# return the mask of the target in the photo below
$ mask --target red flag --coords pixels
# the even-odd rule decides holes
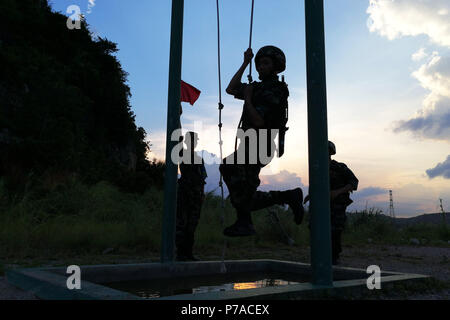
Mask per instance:
[[[201,91],[190,85],[181,80],[181,102],[187,102],[191,104],[192,106],[196,102],[200,95]]]

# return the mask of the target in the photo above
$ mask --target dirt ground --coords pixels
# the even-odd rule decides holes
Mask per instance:
[[[436,279],[446,283],[448,288],[450,283],[450,248],[415,246],[397,246],[375,245],[360,247],[350,246],[344,247],[340,265],[344,267],[352,267],[365,269],[370,265],[378,265],[382,270],[421,274],[429,275]],[[275,250],[271,247],[242,251],[237,248],[229,248],[225,259],[262,259],[266,258],[283,260],[309,262],[309,248],[281,246]],[[26,300],[37,299],[31,293],[20,290],[8,284],[4,277],[0,277],[0,300]],[[124,263],[158,261],[158,255],[145,259],[119,256],[111,254],[100,257],[102,263]],[[450,300],[450,289],[444,289],[435,292],[415,293],[406,299],[435,300]],[[203,260],[220,260],[220,255],[208,254],[206,255],[197,255]],[[383,296],[383,299],[405,299],[405,297],[394,296]],[[47,267],[53,263],[46,263]],[[7,269],[13,265],[6,265]]]

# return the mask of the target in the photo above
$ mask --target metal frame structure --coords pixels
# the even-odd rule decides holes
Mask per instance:
[[[328,135],[327,122],[327,108],[325,54],[324,7],[324,0],[305,0],[306,42],[307,72],[308,114],[309,185],[311,222],[311,265],[313,273],[313,284],[319,286],[333,286],[333,276],[331,260],[331,237],[329,193]],[[164,210],[162,234],[161,263],[174,263],[177,184],[177,165],[171,161],[171,153],[177,142],[171,140],[172,133],[180,127],[180,117],[179,113],[180,101],[180,91],[182,56],[184,0],[172,0],[172,10],[169,79],[167,130],[166,141],[166,163],[164,197]]]

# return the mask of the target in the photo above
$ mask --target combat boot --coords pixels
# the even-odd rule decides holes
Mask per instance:
[[[297,189],[290,190],[282,192],[281,192],[280,196],[283,203],[289,205],[289,206],[293,212],[294,216],[294,220],[297,225],[299,225],[302,223],[304,215],[303,200],[303,193],[301,188],[297,188]]]

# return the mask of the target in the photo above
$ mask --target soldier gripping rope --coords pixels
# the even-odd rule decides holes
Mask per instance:
[[[205,196],[204,190],[205,182],[207,175],[205,168],[203,159],[194,151],[197,145],[198,139],[198,135],[193,132],[187,132],[184,139],[188,150],[182,149],[181,154],[183,160],[180,164],[181,177],[178,181],[177,208],[176,235],[177,261],[194,261],[199,260],[193,254],[194,238],[196,228],[199,222],[202,204]]]
[[[328,142],[329,158],[330,188],[330,200],[331,222],[332,257],[333,266],[339,264],[339,257],[342,250],[341,239],[342,233],[345,227],[346,219],[346,208],[353,202],[350,198],[350,193],[357,190],[359,181],[351,170],[344,164],[331,159],[331,156],[336,155],[336,145],[330,141]],[[309,195],[305,199],[304,203],[309,202]]]
[[[256,234],[250,213],[277,204],[281,205],[288,204],[293,211],[296,224],[301,224],[305,212],[302,205],[303,194],[300,188],[282,192],[278,191],[262,192],[257,190],[260,183],[259,174],[261,169],[267,165],[273,158],[275,149],[274,136],[271,132],[271,128],[278,130],[279,147],[277,156],[282,157],[284,150],[284,139],[286,130],[288,101],[289,91],[285,82],[278,79],[278,74],[286,70],[286,59],[284,54],[279,48],[272,46],[265,46],[259,50],[255,58],[255,63],[261,82],[253,82],[247,85],[241,82],[242,75],[254,57],[250,47],[244,54],[244,62],[230,82],[226,91],[237,99],[244,100],[244,104],[240,127],[245,136],[234,153],[224,159],[219,169],[228,188],[232,205],[237,210],[237,221],[231,226],[225,228],[224,235],[231,237],[250,236]],[[264,142],[261,129],[267,129],[267,157],[263,162],[260,156],[260,140]],[[256,135],[256,141],[250,141],[246,134],[253,131]],[[256,162],[250,160],[256,158]]]

